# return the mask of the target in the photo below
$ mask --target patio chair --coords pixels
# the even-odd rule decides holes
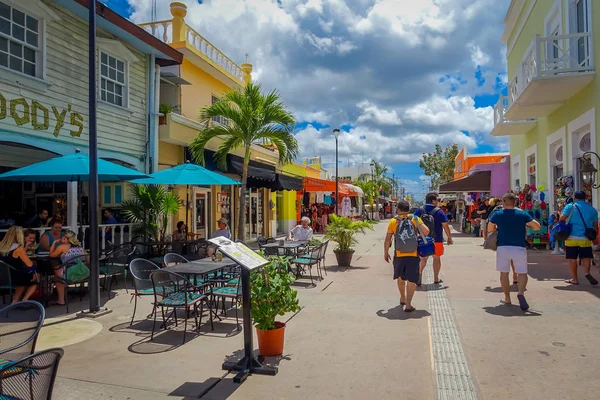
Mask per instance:
[[[321,252],[319,258],[319,268],[321,268],[325,273],[326,276],[327,274],[325,262],[327,248],[330,241],[331,240],[326,240],[321,246]]]
[[[136,248],[133,246],[126,246],[124,247],[117,248],[109,253],[106,258],[99,267],[100,275],[104,275],[105,279],[104,288],[108,290],[108,294],[109,300],[113,282],[116,281],[117,276],[122,275],[126,292],[128,294],[127,281],[128,267],[136,252]]]
[[[6,294],[7,290],[10,296],[10,300],[12,298],[15,287],[12,283],[11,271],[15,269],[8,264],[0,260],[0,289],[2,292],[3,304],[6,304]]]
[[[226,286],[216,287],[211,287],[210,292],[212,299],[217,308],[220,299],[222,303],[222,315],[226,315],[226,300],[231,298],[231,308],[235,307],[236,319],[236,325],[239,332],[240,328],[238,310],[239,308],[237,304],[241,297],[241,279],[239,275],[230,281]]]
[[[60,359],[63,357],[64,351],[59,348],[53,348],[30,355],[16,361],[4,362],[0,361],[0,399],[29,399],[33,400],[44,399],[51,399]]]
[[[310,249],[308,253],[300,257],[292,259],[290,263],[296,264],[297,270],[297,276],[300,278],[306,267],[308,267],[312,285],[315,286],[312,271],[312,267],[315,266],[318,268],[320,261],[321,248],[323,247],[323,243]],[[322,276],[319,275],[319,278],[322,279]]]
[[[196,327],[198,331],[201,323],[204,304],[206,303],[209,308],[209,313],[211,325],[211,329],[214,329],[212,315],[208,301],[209,297],[205,294],[199,293],[197,288],[188,279],[181,275],[176,273],[162,270],[151,272],[150,277],[152,282],[156,308],[160,307],[163,319],[162,326],[166,329],[168,320],[174,317],[175,325],[178,326],[177,313],[177,309],[184,309],[186,313],[184,328],[183,343],[185,343],[189,313],[193,308]],[[155,329],[157,312],[155,312],[151,340],[153,340]],[[173,310],[169,316],[165,316],[165,308]],[[198,305],[200,302],[200,320],[198,320]]]
[[[43,324],[45,317],[45,309],[40,303],[30,300],[26,300],[6,307],[0,310],[0,359],[9,360],[17,360],[34,353],[39,332]]]
[[[68,289],[69,286],[80,286],[80,301],[84,300],[83,299],[84,287],[85,283],[89,282],[89,274],[86,278],[80,279],[69,279],[69,271],[73,269],[78,263],[80,261],[87,265],[85,261],[87,255],[75,255],[65,260],[59,268],[64,268],[62,277],[53,276],[53,280],[56,282],[62,283],[66,286],[65,289],[65,302],[67,313],[69,312]]]
[[[189,261],[183,256],[179,254],[175,253],[169,253],[164,256],[163,262],[166,267],[183,263],[188,263]]]
[[[150,277],[151,273],[155,271],[160,270],[159,266],[148,260],[140,258],[132,260],[129,267],[133,282],[133,291],[131,292],[132,298],[135,301],[133,313],[130,325],[132,325],[136,314],[138,297],[147,296],[154,296],[154,291],[151,278]],[[154,305],[151,317],[156,311],[156,305]]]

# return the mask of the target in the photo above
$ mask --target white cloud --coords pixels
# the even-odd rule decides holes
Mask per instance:
[[[509,1],[469,0],[215,0],[181,0],[188,6],[187,23],[236,62],[244,62],[246,52],[254,66],[253,77],[268,89],[276,88],[299,122],[314,122],[331,126],[319,132],[311,126],[297,134],[303,155],[330,155],[334,153],[331,127],[349,125],[354,127],[340,143],[346,159],[377,158],[389,163],[413,162],[436,143],[455,143],[472,149],[484,142],[504,149],[507,140],[489,136],[493,124],[491,107],[476,108],[472,96],[495,92],[497,76],[505,82],[506,61],[504,48],[499,41],[503,28],[502,19]],[[150,21],[152,0],[127,0],[133,12],[130,18],[135,22]],[[158,21],[170,19],[169,0],[157,0]],[[482,67],[483,86],[474,77],[475,65]]]
[[[487,65],[490,61],[490,56],[483,52],[481,48],[475,44],[471,43],[469,46],[471,53],[471,59],[475,67]]]
[[[362,110],[362,114],[358,117],[357,122],[361,122],[372,121],[378,124],[385,125],[399,125],[402,123],[395,110],[388,110],[380,109],[374,104],[373,104],[367,100],[365,100],[357,104],[357,107]]]

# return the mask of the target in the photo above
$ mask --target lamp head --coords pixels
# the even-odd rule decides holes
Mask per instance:
[[[336,128],[333,131],[334,135],[336,139],[338,138],[340,133],[340,129]]]
[[[585,159],[585,160],[580,172],[581,172],[582,180],[584,184],[590,186],[594,184],[595,182],[595,176],[598,170],[596,169],[590,159]]]

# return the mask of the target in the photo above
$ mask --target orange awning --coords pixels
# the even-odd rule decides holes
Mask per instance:
[[[356,197],[359,195],[357,191],[353,189],[353,185],[341,183],[339,185],[339,195],[342,196]]]
[[[303,182],[304,186],[304,191],[309,192],[335,192],[336,186],[334,181],[325,180],[316,178],[305,177]]]

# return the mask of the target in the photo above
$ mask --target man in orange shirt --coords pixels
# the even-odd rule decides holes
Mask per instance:
[[[410,214],[410,204],[405,200],[399,200],[397,207],[397,217],[390,219],[384,244],[384,259],[388,264],[391,259],[389,252],[391,246],[392,238],[394,236],[395,249],[393,261],[394,269],[393,279],[397,280],[397,284],[400,295],[400,304],[405,306],[404,311],[409,312],[416,311],[412,305],[412,301],[416,288],[416,284],[419,280],[419,267],[418,244],[417,240],[418,232],[423,236],[429,235],[429,228],[424,224],[420,218]]]

